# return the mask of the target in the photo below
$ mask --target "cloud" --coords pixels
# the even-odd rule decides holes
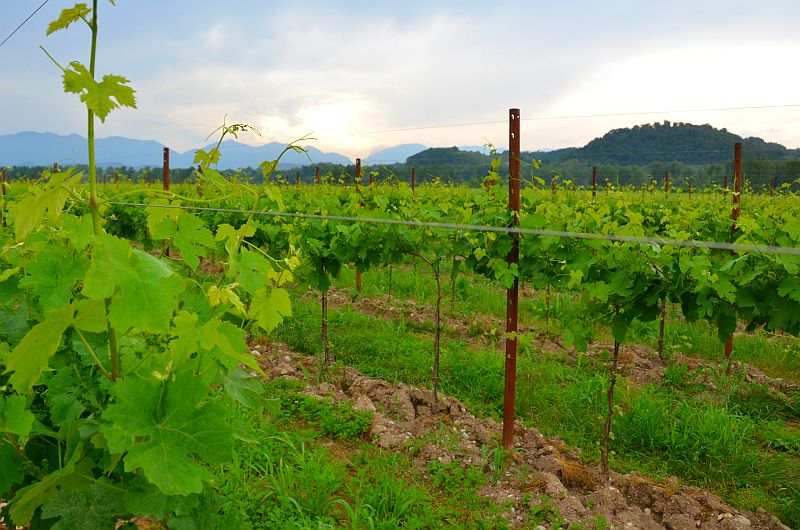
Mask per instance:
[[[138,0],[102,10],[98,71],[125,74],[137,90],[139,110],[114,113],[98,133],[157,139],[181,150],[197,146],[225,117],[254,124],[264,135],[249,142],[286,141],[313,131],[320,149],[335,150],[352,157],[364,156],[382,146],[413,142],[437,145],[505,144],[507,108],[520,107],[524,117],[784,103],[795,103],[796,74],[791,67],[800,50],[794,22],[800,17],[800,5],[790,1],[767,1],[754,6],[741,0],[728,1],[651,3],[582,1],[569,3],[408,1],[402,4],[360,1],[281,3],[246,0],[222,5],[208,0],[164,2]],[[30,129],[83,133],[83,111],[77,99],[63,95],[56,71],[34,44],[45,42],[60,59],[86,56],[87,38],[80,30],[44,39],[46,20],[58,11],[47,5],[40,18],[0,51],[0,57],[15,74],[15,83],[0,86],[0,100],[15,102],[0,111],[0,134]],[[530,148],[580,145],[612,128],[665,119],[708,123],[800,146],[797,109],[780,113],[767,111],[666,116],[661,115],[523,122],[523,147]],[[0,7],[0,20],[22,19],[28,7],[24,0],[10,0]],[[368,134],[363,132],[497,120],[499,124]]]

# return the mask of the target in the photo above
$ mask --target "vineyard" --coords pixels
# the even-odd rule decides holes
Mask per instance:
[[[86,23],[92,35],[90,67],[74,61],[61,68],[66,92],[78,94],[88,113],[89,172],[55,166],[36,181],[3,181],[0,216],[0,528],[530,528],[779,529],[800,526],[800,200],[789,188],[757,194],[743,186],[742,145],[730,146],[734,170],[730,187],[671,189],[668,175],[662,186],[584,188],[569,182],[544,184],[537,161],[519,160],[519,110],[510,112],[509,176],[500,174],[501,156],[495,153],[482,188],[398,181],[380,182],[357,162],[353,175],[318,175],[313,183],[290,183],[275,159],[259,166],[263,182],[224,176],[218,169],[224,139],[253,132],[246,124],[224,124],[214,132],[217,147],[197,151],[192,179],[170,185],[168,150],[161,184],[99,181],[94,162],[94,124],[119,106],[135,107],[134,91],[122,75],[95,76],[97,0],[64,10],[47,33]],[[285,148],[302,153],[306,137]]]

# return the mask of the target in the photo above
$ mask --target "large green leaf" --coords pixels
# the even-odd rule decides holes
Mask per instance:
[[[48,519],[59,518],[50,530],[78,530],[108,528],[115,528],[118,517],[125,514],[125,509],[117,488],[112,488],[99,483],[93,483],[85,491],[75,491],[62,487],[42,508],[42,519]]]
[[[109,318],[113,326],[123,332],[131,328],[157,333],[168,332],[170,320],[178,304],[178,295],[183,287],[183,282],[167,265],[149,254],[132,249],[127,241],[111,236],[100,236],[92,249],[91,265],[85,279],[82,293],[90,298],[99,299],[111,298]]]
[[[148,480],[167,495],[186,495],[203,491],[203,482],[211,480],[212,475],[201,462],[221,463],[230,459],[232,447],[232,429],[224,420],[226,413],[221,405],[209,399],[209,388],[189,371],[183,371],[164,380],[129,378],[118,382],[111,388],[115,402],[107,408],[102,417],[107,423],[101,428],[113,453],[125,453],[123,460],[126,471],[141,469]]]
[[[83,278],[89,267],[89,261],[83,257],[75,257],[71,250],[61,247],[50,247],[46,250],[38,254],[33,262],[27,266],[26,275],[20,280],[19,287],[26,289],[31,289],[38,297],[42,308],[46,311],[68,304],[72,298],[72,290],[77,282]]]
[[[60,343],[64,331],[71,326],[84,331],[99,332],[105,328],[104,310],[101,302],[95,301],[82,301],[59,308],[47,316],[45,320],[32,328],[6,358],[6,372],[13,372],[9,379],[9,383],[20,393],[27,393],[34,386],[44,370],[48,367],[49,358],[55,353]]]

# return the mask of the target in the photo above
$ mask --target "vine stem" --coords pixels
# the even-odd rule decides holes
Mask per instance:
[[[96,162],[95,157],[95,115],[91,109],[87,107],[87,126],[90,198],[89,203],[94,234],[101,235],[102,231],[100,220],[98,200]],[[111,301],[108,297],[105,301],[105,309],[107,329],[109,344],[109,352],[111,368],[110,376],[113,382],[121,375],[120,363],[115,331],[109,320],[109,309]],[[97,19],[98,0],[93,0],[92,17],[90,27],[92,36],[91,41],[90,74],[93,80],[95,76],[97,37],[98,28]],[[105,370],[100,363],[101,369]]]
[[[604,435],[601,447],[601,462],[602,472],[606,480],[610,479],[609,458],[609,449],[611,434],[611,426],[613,414],[613,405],[618,363],[620,343],[615,339],[614,342],[612,367],[610,377],[610,383],[607,395],[608,401],[608,410],[604,425]]]

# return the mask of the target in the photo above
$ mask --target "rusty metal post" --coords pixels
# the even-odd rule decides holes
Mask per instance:
[[[411,172],[411,185],[412,193],[415,192],[416,184],[416,168],[412,167]]]
[[[774,195],[775,190],[775,186],[776,178],[773,176],[770,181],[769,187],[770,189],[770,196]]]
[[[728,191],[728,175],[725,175],[724,178],[724,196],[727,197]]]
[[[60,168],[59,167],[58,162],[54,162],[53,165],[52,169],[52,173],[58,173],[60,172]]]
[[[170,188],[170,162],[169,164],[170,151],[168,147],[163,147],[163,189],[168,192]]]
[[[115,170],[115,181],[116,189],[119,189],[119,180],[120,175],[119,174],[119,170]]]
[[[356,161],[355,176],[355,180],[356,188],[359,194],[361,193],[359,186],[360,185],[362,176],[361,175],[362,170],[361,165],[361,159],[357,157]],[[359,293],[361,292],[362,288],[362,275],[361,271],[357,269],[356,272],[356,287]],[[362,202],[359,198],[359,206],[362,206]]]
[[[7,222],[4,210],[5,206],[6,186],[6,169],[0,169],[0,179],[2,183],[2,196],[3,198],[2,209],[0,209],[0,216],[2,216],[2,224],[3,228],[7,228]]]
[[[503,445],[507,450],[513,447],[515,412],[517,339],[518,319],[518,278],[515,278],[512,287],[507,292],[506,343],[503,427]],[[519,226],[520,194],[520,109],[509,109],[509,209],[513,213],[512,226]],[[507,257],[507,261],[510,266],[519,264],[519,235],[514,233],[512,247]]]
[[[670,178],[671,176],[669,172],[666,172],[665,179],[665,185],[664,189],[665,193],[665,198],[669,198],[670,186]]]
[[[596,166],[592,166],[592,197],[596,199],[597,189],[597,170]]]
[[[320,171],[320,167],[318,166],[316,166],[315,173],[315,182],[318,186],[321,182]]]
[[[299,171],[297,171],[296,174],[295,181],[295,185],[300,185],[301,181],[301,176]]]
[[[731,242],[738,230],[738,220],[740,215],[741,207],[742,175],[742,143],[735,143],[734,156],[734,186],[732,198],[732,207],[731,217],[733,222],[731,229]],[[726,371],[726,375],[730,376],[731,370],[731,360],[733,341],[733,334],[731,334],[725,344],[724,354],[727,366]]]

